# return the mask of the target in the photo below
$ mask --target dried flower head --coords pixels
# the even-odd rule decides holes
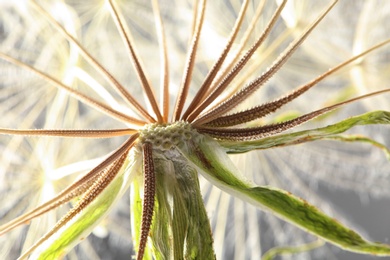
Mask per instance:
[[[9,5],[1,11],[11,17],[2,21],[4,39],[0,56],[8,82],[4,83],[1,111],[10,128],[0,128],[0,133],[13,136],[3,148],[10,159],[35,163],[37,168],[23,167],[14,171],[36,173],[38,184],[27,183],[26,198],[20,203],[8,189],[17,187],[10,180],[10,167],[4,166],[4,193],[8,194],[4,212],[5,223],[0,227],[0,235],[11,233],[13,229],[46,215],[63,205],[70,205],[59,220],[46,230],[47,225],[31,224],[31,230],[38,230],[40,238],[34,241],[27,237],[21,258],[56,259],[65,255],[97,226],[130,186],[132,233],[137,259],[214,259],[229,242],[229,238],[221,245],[212,233],[229,218],[229,205],[222,203],[223,195],[216,197],[222,210],[210,220],[206,209],[213,208],[211,190],[200,185],[199,174],[221,190],[265,210],[318,237],[318,241],[294,248],[274,249],[262,256],[267,259],[278,253],[310,250],[326,241],[347,250],[365,254],[390,255],[389,245],[369,241],[299,197],[276,187],[260,186],[242,176],[228,154],[239,154],[251,151],[290,146],[318,140],[332,140],[369,143],[380,148],[389,156],[389,151],[383,144],[364,136],[342,134],[356,125],[389,124],[389,111],[375,111],[355,116],[323,127],[289,131],[339,108],[373,96],[384,96],[390,89],[383,89],[318,107],[317,100],[305,102],[303,107],[311,112],[293,116],[282,114],[282,119],[271,120],[263,118],[289,105],[328,78],[351,64],[359,62],[368,54],[388,44],[388,39],[367,48],[340,62],[316,77],[277,98],[260,102],[257,93],[259,88],[273,81],[281,70],[291,68],[287,63],[338,1],[331,2],[309,23],[297,19],[286,0],[276,4],[255,3],[251,1],[207,3],[203,0],[190,5],[192,12],[188,11],[187,3],[160,7],[157,0],[150,3],[107,0],[98,2],[56,1],[46,3],[32,0]],[[229,24],[229,37],[221,37],[211,24],[218,23],[217,14],[207,20],[208,4],[218,10],[224,8]],[[232,246],[236,258],[254,258],[260,252],[248,253],[251,230],[236,231],[236,237],[245,237],[243,248]],[[103,159],[91,161],[93,157],[103,156],[96,147],[113,146],[118,141],[106,142],[100,138],[117,139],[127,137],[117,148]],[[32,139],[27,136],[100,139],[65,144],[52,138]],[[29,72],[24,74],[26,90],[9,86],[20,83],[18,76],[22,69]],[[32,23],[32,27],[22,39],[14,32]],[[257,218],[256,212],[233,216],[237,228],[240,216]],[[24,213],[16,218],[9,208],[18,205]],[[29,210],[30,193],[39,195],[33,203],[40,205]],[[278,31],[278,24],[282,19],[287,29],[284,34]],[[123,42],[128,58],[114,45]],[[72,183],[65,187],[56,181],[59,177]],[[188,40],[174,41],[167,35],[174,35],[181,40],[187,35]],[[205,208],[202,196],[202,189],[209,200]],[[23,151],[18,147],[23,143],[32,151]],[[300,52],[311,54],[309,45]],[[192,17],[191,26],[186,26],[187,17]],[[180,56],[180,49],[185,49],[186,57]],[[184,69],[182,73],[177,73],[177,67]],[[293,75],[287,81],[296,82]],[[150,30],[152,24],[156,29],[155,33]],[[285,178],[289,178],[289,171],[285,171]],[[97,163],[88,170],[92,161]],[[84,35],[96,35],[90,39]],[[75,173],[83,173],[75,179]],[[299,196],[308,194],[303,190]],[[262,72],[257,69],[266,66]],[[131,17],[123,14],[134,13]]]

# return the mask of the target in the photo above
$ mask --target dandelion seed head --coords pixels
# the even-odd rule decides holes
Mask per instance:
[[[147,142],[153,144],[154,149],[169,150],[180,144],[185,144],[189,140],[195,138],[197,134],[196,130],[192,129],[190,124],[182,121],[178,121],[171,124],[147,124],[140,132],[140,143],[144,143]]]
[[[357,148],[362,153],[352,154],[352,149],[335,146],[329,141],[322,145],[310,144],[292,148],[279,148],[242,155],[231,155],[233,162],[244,174],[239,176],[259,185],[269,185],[288,190],[305,198],[310,198],[310,202],[321,207],[326,213],[333,214],[345,223],[350,221],[341,214],[334,214],[331,204],[315,191],[324,184],[342,189],[388,197],[386,166],[382,159],[375,170],[364,160],[375,161],[379,157],[369,158],[370,150],[364,151],[361,145]],[[307,243],[313,237],[217,189],[201,178],[201,186],[215,239],[215,253],[219,259],[259,259],[266,249],[279,245]],[[140,117],[104,82],[103,76],[84,61],[76,47],[67,41],[42,18],[38,18],[32,29],[21,42],[22,29],[16,28],[0,45],[3,51],[15,55],[23,61],[56,76],[59,81],[76,89],[87,93],[118,111],[136,118]],[[112,17],[111,8],[108,1],[56,1],[52,3],[42,3],[54,18],[110,71],[118,81],[128,83],[132,93],[149,114],[153,114],[153,109],[138,81],[131,63],[124,54],[121,39]],[[264,91],[259,91],[230,111],[236,112],[276,98],[309,79],[319,71],[325,71],[339,62],[367,48],[364,37],[353,37],[355,25],[349,25],[350,18],[343,18],[342,7],[326,18],[332,24],[345,29],[349,34],[329,38],[329,33],[320,32],[327,26],[320,25],[317,29],[283,68],[266,85]],[[22,87],[13,90],[9,88],[7,96],[15,96],[25,104],[29,102],[28,109],[15,103],[15,110],[2,108],[8,121],[17,117],[16,127],[33,128],[37,127],[52,128],[94,128],[124,126],[113,119],[90,109],[81,102],[69,99],[64,91],[50,90],[47,83],[36,79],[39,91],[28,100],[32,100],[44,93],[39,102],[27,101],[20,94]],[[86,172],[102,161],[100,157],[120,142],[116,139],[112,141],[86,141],[84,146],[78,143],[48,141],[48,144],[31,144],[33,157],[27,151],[13,164],[19,164],[23,161],[36,161],[39,180],[36,189],[42,198],[53,197],[60,189],[59,182],[69,183],[77,173]],[[300,34],[318,12],[319,4],[290,0],[283,12],[275,30],[256,52],[238,77],[234,79],[230,87],[215,99],[210,106],[218,105],[257,76],[272,63],[289,42]],[[210,3],[202,30],[188,99],[195,95],[224,45],[242,4],[237,1]],[[156,154],[159,150],[158,166],[164,165],[176,183],[174,164],[185,167],[188,178],[192,165],[174,160],[183,156],[174,149],[195,140],[200,136],[189,122],[175,120],[162,123],[149,123],[137,130],[140,136],[134,149],[140,162],[143,143],[151,143]],[[167,34],[168,57],[171,66],[169,87],[170,107],[174,107],[180,86],[188,43],[191,38],[191,21],[193,5],[176,1],[169,3],[161,1],[161,13]],[[116,1],[132,34],[149,80],[154,87],[160,85],[159,69],[163,63],[159,56],[159,45],[150,3],[131,1]],[[341,94],[353,82],[358,88],[367,90],[367,79],[378,62],[378,57],[370,61],[365,58],[347,73],[338,75],[333,81],[311,91],[312,95],[300,97],[298,101],[287,106],[279,113],[279,117],[269,117],[242,124],[242,127],[254,127],[264,124],[277,123],[289,117],[292,108],[294,117],[319,107],[319,101],[333,103],[330,88]],[[217,74],[217,79],[237,52],[241,54],[254,42],[256,37],[267,22],[280,1],[268,1],[264,11],[243,50],[239,49],[239,40],[234,42],[225,62]],[[108,218],[106,227],[98,226],[94,233],[101,238],[120,233],[121,226],[113,232],[110,228],[119,222]],[[21,2],[17,16],[23,21],[21,27],[29,24],[36,15]],[[237,38],[241,40],[255,10],[256,4],[252,2]],[[16,144],[8,146],[7,159],[21,153]],[[309,258],[319,252],[331,252],[327,248],[315,252],[299,254],[296,259]],[[379,66],[377,86],[385,80],[385,66]],[[5,91],[13,82],[20,82],[14,74],[7,74],[9,81],[1,91]],[[332,122],[325,118],[308,124],[317,127]],[[38,107],[37,103],[42,106],[32,117],[26,117],[30,108]],[[143,174],[139,164],[136,171],[141,183]],[[333,118],[345,118],[346,112],[339,112]],[[340,162],[340,154],[349,162],[348,166]],[[144,200],[148,193],[141,189],[140,198]],[[4,28],[12,23],[5,20],[0,22]],[[128,209],[119,208],[113,218],[117,218],[120,212]],[[34,238],[31,234],[26,248],[33,243]],[[4,166],[4,172],[12,172],[11,167]],[[169,198],[169,204],[173,205],[173,192]],[[5,64],[8,72],[16,69]],[[366,35],[364,28],[360,28],[361,35]],[[27,81],[31,82],[26,73],[22,72]],[[28,166],[20,169],[24,172],[29,171]],[[60,217],[54,216],[50,222],[54,222]],[[358,4],[355,11],[360,10],[362,4]],[[163,91],[156,89],[156,97]],[[380,35],[383,31],[374,26]],[[132,198],[136,197],[132,186]],[[94,257],[93,250],[88,253]],[[385,59],[381,64],[388,64]]]

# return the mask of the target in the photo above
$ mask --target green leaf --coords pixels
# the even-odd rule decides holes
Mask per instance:
[[[225,148],[227,153],[242,153],[258,149],[265,149],[291,145],[325,139],[331,139],[345,141],[366,142],[381,148],[386,154],[388,157],[388,149],[384,148],[384,145],[368,138],[345,138],[336,135],[346,131],[355,126],[361,125],[382,124],[390,124],[390,112],[384,111],[375,111],[352,117],[331,125],[321,128],[302,131],[286,134],[282,134],[264,138],[259,140],[251,141],[240,141],[242,142],[232,141],[218,140],[218,143]]]
[[[133,169],[139,166],[139,162],[134,161],[132,157],[129,157],[125,162],[121,169],[116,176],[101,194],[82,211],[77,215],[67,224],[36,249],[30,259],[60,259],[71,249],[92,232],[93,228],[99,224],[101,219],[106,216],[110,209],[129,187],[133,177]]]
[[[340,141],[345,142],[358,142],[367,143],[376,147],[382,150],[384,153],[387,159],[390,161],[390,149],[388,148],[384,145],[368,137],[361,135],[333,135],[325,138],[324,139]]]
[[[217,144],[213,139],[206,136],[201,136],[190,145],[182,148],[182,153],[200,169],[208,180],[225,191],[257,206],[271,211],[276,215],[315,235],[340,247],[346,250],[367,254],[380,255],[390,255],[390,246],[383,244],[370,242],[364,239],[358,234],[322,212],[304,200],[295,196],[288,192],[276,188],[256,186],[241,179],[237,176],[238,171],[226,154],[224,149]],[[368,117],[373,115],[371,112]]]
[[[324,241],[320,239],[317,239],[316,241],[309,243],[296,246],[287,246],[275,247],[270,249],[262,256],[261,260],[271,260],[275,258],[276,256],[281,255],[287,255],[296,253],[300,253],[305,251],[309,251],[324,245]]]

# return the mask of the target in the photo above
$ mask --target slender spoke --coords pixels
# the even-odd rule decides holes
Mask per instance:
[[[42,215],[49,211],[54,209],[70,201],[74,198],[83,194],[87,189],[91,187],[95,178],[100,175],[105,173],[108,170],[104,169],[98,172],[94,172],[93,179],[91,175],[91,177],[79,180],[74,183],[64,190],[54,198],[28,212],[6,224],[0,227],[0,235],[7,232],[20,225],[22,225],[32,220],[33,219]],[[89,175],[89,173],[86,174]]]
[[[168,122],[169,110],[169,66],[166,40],[164,26],[161,18],[160,9],[158,4],[158,0],[152,0],[154,14],[156,23],[156,27],[159,45],[160,49],[161,71],[161,84],[160,88],[161,98],[161,102],[163,121],[164,123]]]
[[[210,95],[221,82],[229,73],[240,58],[240,54],[244,51],[244,49],[247,44],[249,39],[253,34],[253,30],[254,30],[258,20],[261,17],[262,11],[265,5],[266,0],[262,0],[258,5],[253,18],[252,19],[242,39],[241,40],[239,45],[235,51],[236,52],[234,56],[227,66],[220,72],[218,77],[213,81],[211,86],[209,90],[207,91],[206,96]]]
[[[137,260],[142,260],[146,246],[146,244],[149,234],[153,216],[155,200],[155,194],[156,190],[155,183],[156,182],[155,177],[153,157],[153,149],[152,144],[148,143],[144,143],[143,146],[144,182],[144,193],[142,215],[141,228],[139,244],[137,254]]]
[[[53,228],[41,238],[18,259],[25,259],[37,248],[46,241],[61,228],[71,221],[72,219],[84,209],[92,202],[93,202],[98,195],[102,193],[104,189],[108,186],[115,177],[120,170],[123,165],[125,161],[127,156],[128,150],[126,150],[110,167],[107,171],[107,173],[102,175],[97,178],[85,193],[78,203],[63,217],[59,220]]]
[[[191,36],[195,34],[195,32],[197,21],[198,14],[199,8],[199,0],[195,0],[193,1],[193,5],[192,12],[193,10],[192,17],[193,17],[191,27],[190,34]],[[188,44],[186,45],[190,46],[191,44],[192,39],[193,38],[189,37]]]
[[[273,76],[283,65],[312,31],[318,24],[327,14],[333,7],[336,4],[337,0],[335,0],[326,9],[315,21],[303,34],[303,35],[289,45],[286,50],[282,53],[269,69],[259,77],[254,80],[250,83],[245,88],[238,92],[225,102],[224,102],[211,111],[202,116],[200,119],[196,120],[196,124],[199,124],[209,122],[232,109],[244,100]]]
[[[193,70],[195,62],[195,58],[201,30],[203,24],[205,12],[206,4],[206,0],[202,0],[200,5],[201,11],[197,20],[194,33],[192,37],[192,42],[188,54],[185,68],[181,85],[177,99],[173,115],[173,121],[178,121],[180,118],[188,92],[190,86],[192,75]]]
[[[188,121],[191,122],[211,104],[227,87],[238,74],[245,66],[255,52],[257,50],[267,37],[275,24],[281,13],[287,1],[288,0],[284,0],[275,12],[264,31],[257,40],[252,46],[244,55],[240,60],[229,73],[206,99],[192,112],[188,118]]]
[[[256,140],[288,130],[304,123],[314,118],[340,107],[362,99],[385,93],[390,91],[390,89],[385,89],[380,91],[374,92],[364,95],[320,109],[288,121],[258,127],[248,128],[224,128],[202,127],[196,127],[199,132],[207,134],[218,139],[241,141],[250,140]]]
[[[129,116],[118,111],[92,98],[85,95],[79,91],[71,88],[72,87],[67,86],[61,82],[49,75],[23,62],[13,58],[5,54],[0,52],[0,58],[1,58],[18,66],[29,70],[38,75],[58,88],[66,91],[72,96],[84,103],[103,113],[120,121],[125,122],[131,124],[135,126],[143,126],[146,122]]]
[[[243,19],[248,6],[249,0],[245,0],[242,4],[238,17],[233,28],[230,36],[226,45],[217,61],[207,75],[205,80],[196,95],[183,115],[182,119],[187,119],[188,115],[191,113],[204,97],[204,96],[209,89],[211,85],[227,56],[235,39],[242,24]]]
[[[16,227],[25,223],[53,209],[54,209],[76,197],[84,193],[91,185],[97,177],[103,174],[104,175],[107,170],[107,167],[120,158],[124,154],[133,146],[135,141],[138,137],[138,133],[132,136],[116,150],[106,159],[93,169],[89,172],[62,191],[55,197],[47,202],[0,227],[0,235],[4,234]]]
[[[66,31],[64,27],[60,24],[48,13],[34,0],[30,0],[30,2],[37,10],[40,13],[50,22],[50,24],[54,26],[68,41],[76,46],[82,56],[105,77],[112,87],[120,93],[125,100],[141,115],[150,122],[155,122],[155,120],[136,100],[108,71],[95,59],[91,55],[73,36]]]
[[[119,31],[126,46],[132,62],[134,66],[141,84],[150,104],[151,104],[152,108],[154,112],[157,117],[157,122],[162,122],[163,120],[152,88],[149,83],[149,81],[146,76],[143,68],[141,64],[141,61],[137,52],[134,45],[131,33],[119,10],[113,0],[108,0],[109,5],[111,9],[111,14],[114,19]]]
[[[210,112],[213,109],[221,103],[224,102],[233,96],[237,92],[246,84],[248,78],[257,73],[258,69],[263,62],[269,57],[274,54],[281,45],[287,39],[293,34],[293,29],[289,28],[284,31],[280,34],[274,39],[272,39],[272,43],[266,48],[262,50],[261,55],[262,56],[258,56],[254,59],[254,63],[250,66],[238,76],[237,77],[233,85],[228,88],[229,93],[224,92],[222,97],[222,95],[218,97],[219,103],[209,107]]]
[[[121,129],[99,130],[92,129],[90,130],[67,130],[59,129],[61,130],[53,129],[12,129],[0,128],[0,134],[14,135],[33,136],[53,136],[58,137],[81,138],[110,138],[120,136],[136,134],[137,130],[133,129]]]
[[[291,93],[283,97],[271,102],[243,111],[235,113],[230,115],[219,117],[213,120],[206,124],[207,126],[218,127],[223,127],[232,126],[248,122],[262,117],[266,115],[275,111],[284,105],[297,98],[301,95],[326,78],[347,65],[361,58],[367,54],[385,45],[390,43],[390,39],[388,39],[347,60],[334,67],[316,78],[310,82],[300,87]]]

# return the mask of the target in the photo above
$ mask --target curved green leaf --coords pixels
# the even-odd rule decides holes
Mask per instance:
[[[367,143],[378,148],[382,150],[388,160],[390,161],[390,149],[388,148],[384,145],[368,137],[361,135],[345,135],[341,134],[343,135],[334,135],[324,138],[325,139],[329,140],[333,140],[345,142],[358,142]]]
[[[270,249],[262,256],[261,260],[271,260],[275,258],[276,256],[281,255],[287,255],[296,253],[300,253],[305,251],[309,251],[324,245],[324,241],[320,239],[317,239],[316,241],[309,243],[296,246],[287,246],[275,247]]]
[[[136,161],[133,157],[129,157],[126,161],[117,175],[106,188],[106,189],[101,192],[96,199],[92,202],[81,212],[77,215],[67,224],[36,249],[31,257],[33,259],[58,259],[62,257],[71,249],[92,232],[93,228],[100,223],[101,219],[106,216],[109,210],[128,188],[133,178],[133,170],[138,167],[140,162]]]
[[[283,219],[290,222],[307,231],[346,250],[367,254],[380,255],[390,255],[390,246],[385,244],[370,242],[364,239],[357,233],[341,224],[336,220],[326,215],[303,199],[297,197],[288,192],[276,188],[256,186],[241,179],[237,176],[238,171],[228,157],[223,149],[212,139],[206,136],[201,136],[196,140],[194,140],[188,148],[184,147],[182,149],[183,154],[199,168],[207,179],[220,188],[256,206],[270,210]]]
[[[336,135],[344,132],[355,126],[361,125],[380,124],[390,124],[390,112],[384,111],[375,111],[349,118],[339,122],[325,127],[297,132],[286,134],[282,134],[264,138],[259,140],[251,141],[241,141],[243,142],[219,140],[218,143],[222,146],[227,149],[227,153],[242,153],[257,149],[266,149],[274,147],[286,146],[291,145],[325,139],[336,139],[344,141],[360,141],[370,143],[382,149],[384,146],[371,139],[366,138],[365,140],[357,138],[354,140],[350,137],[349,140],[338,137]],[[383,151],[387,153],[388,149]]]

